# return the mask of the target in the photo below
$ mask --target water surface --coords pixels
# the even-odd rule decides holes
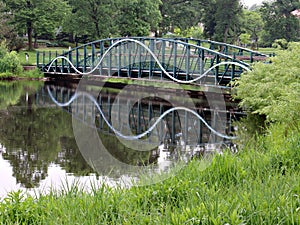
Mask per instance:
[[[162,114],[174,106],[172,101],[179,105],[186,101],[180,98],[179,92],[166,90],[160,94],[161,98],[151,97],[151,95],[137,99],[136,93],[147,93],[147,88],[142,87],[121,92],[117,89],[110,87],[102,87],[101,91],[97,90],[97,85],[88,85],[85,89],[92,93],[103,113],[102,116],[95,104],[80,96],[70,104],[64,107],[57,106],[53,98],[59,102],[68,102],[76,92],[78,88],[77,83],[61,82],[36,82],[15,81],[13,82],[0,82],[0,197],[5,196],[9,191],[24,190],[35,192],[47,192],[52,188],[60,190],[66,188],[66,184],[77,183],[87,188],[91,187],[91,182],[95,185],[107,184],[112,186],[117,184],[121,179],[125,183],[135,176],[123,168],[123,164],[134,168],[152,165],[158,170],[166,170],[174,162],[180,158],[187,161],[194,156],[209,150],[210,146],[224,145],[224,139],[212,134],[210,130],[198,119],[190,113],[174,111],[166,115],[153,131],[136,142],[132,141],[126,142],[119,138],[107,124],[104,118],[124,135],[135,135],[140,134],[148,130]],[[231,124],[232,118],[238,115],[232,113],[236,108],[236,104],[225,101],[225,111],[212,107],[204,96],[193,93],[189,93],[190,98],[194,99],[195,109],[208,123],[216,129],[229,135],[232,129]],[[82,140],[78,140],[78,136],[74,135],[74,125],[77,121],[87,127],[93,124],[96,128],[98,136],[106,151],[112,157],[103,159],[103,152],[93,148],[91,144],[82,145]],[[116,160],[122,163],[122,167],[114,168],[110,160]],[[137,145],[141,151],[136,151]],[[173,97],[178,95],[178,99]],[[218,125],[218,121],[223,122]]]

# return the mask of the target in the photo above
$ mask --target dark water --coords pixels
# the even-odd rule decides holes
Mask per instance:
[[[137,140],[129,140],[124,137],[116,136],[114,130],[106,124],[110,124],[123,135],[129,137],[147,132],[160,116],[175,106],[189,106],[184,94],[177,90],[165,90],[151,89],[144,87],[134,87],[117,89],[96,84],[91,82],[81,86],[67,81],[53,82],[29,82],[17,81],[15,82],[0,82],[0,197],[4,196],[10,191],[19,189],[34,192],[47,192],[51,188],[57,189],[66,188],[67,183],[76,183],[89,188],[91,183],[99,185],[104,182],[113,186],[120,180],[129,180],[134,176],[136,168],[143,167],[150,165],[157,170],[165,170],[179,158],[184,161],[200,155],[213,149],[218,149],[231,141],[213,134],[211,130],[192,113],[180,110],[169,111],[153,130]],[[232,126],[231,121],[239,116],[236,104],[229,101],[225,94],[217,97],[207,93],[195,92],[187,92],[188,98],[192,99],[193,109],[198,114],[214,129],[225,135],[231,135]],[[77,89],[87,91],[92,97],[82,96],[72,99]],[[57,105],[55,101],[64,103],[71,102],[62,107]]]

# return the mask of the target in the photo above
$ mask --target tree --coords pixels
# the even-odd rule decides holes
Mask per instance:
[[[238,37],[241,32],[240,26],[241,28],[240,20],[241,22],[242,6],[238,0],[216,0],[209,2],[204,13],[203,19],[204,27],[204,33],[207,38],[211,38],[217,41],[229,42],[228,38],[231,38],[230,42],[234,42]]]
[[[158,23],[159,23],[161,19],[161,15],[159,9],[161,2],[160,0],[124,0],[119,3],[117,9],[118,13],[117,20],[118,33],[122,36],[148,36],[150,31],[156,31],[158,27]]]
[[[290,13],[300,7],[300,3],[299,0],[277,0],[270,3],[268,2],[264,2],[260,10],[261,15],[264,22],[264,28],[263,41],[265,45],[271,45],[276,39],[280,39],[285,38],[288,42],[295,41],[299,40],[300,32],[300,25],[299,20],[295,16]]]
[[[5,8],[3,2],[0,2],[0,22],[1,26],[0,33],[0,42],[5,41],[6,43],[6,45],[9,51],[15,50],[17,51],[23,47],[23,43],[21,39],[20,39],[15,31],[14,26],[10,25],[9,22],[12,19],[10,14],[5,13]]]
[[[216,9],[216,3],[215,1],[211,1],[211,3],[207,5],[206,9],[204,12],[203,16],[202,21],[204,24],[204,36],[207,38],[212,39],[215,33],[216,22],[215,17]]]
[[[106,38],[110,36],[110,34],[115,32],[115,24],[117,12],[116,11],[116,0],[113,1],[109,0],[70,0],[69,3],[72,9],[72,13],[68,17],[67,22],[68,26],[65,26],[64,30],[75,33],[76,36],[87,36],[88,40],[93,40],[102,38]]]
[[[159,25],[160,33],[165,34],[168,32],[174,32],[174,28],[180,28],[180,30],[186,30],[192,27],[197,26],[201,19],[203,11],[206,6],[207,0],[163,0],[161,5],[160,10],[162,17],[162,19]]]
[[[222,41],[226,43],[230,37],[235,37],[236,40],[239,35],[238,32],[240,32],[240,19],[242,12],[242,7],[239,2],[238,0],[217,0],[216,2],[217,8],[216,6],[215,21],[216,21],[215,32],[213,38],[218,41]]]
[[[65,17],[65,12],[69,9],[68,5],[65,1],[57,0],[46,0],[42,1],[36,0],[2,0],[6,7],[6,13],[13,15],[12,22],[20,35],[26,33],[28,37],[28,49],[33,49],[33,42],[32,42],[34,31],[36,36],[42,34],[48,33],[53,34],[55,33],[55,28],[60,26]]]
[[[249,36],[250,40],[252,44],[251,48],[257,48],[258,42],[261,32],[263,28],[263,22],[261,16],[258,11],[252,11],[244,9],[243,12],[242,29],[244,37],[245,37],[245,35]]]

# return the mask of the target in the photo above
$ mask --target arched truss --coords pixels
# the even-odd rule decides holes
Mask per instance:
[[[105,39],[89,43],[73,49],[59,56],[55,56],[47,64],[40,66],[45,73],[59,73],[64,74],[71,73],[75,73],[83,75],[93,75],[155,79],[166,79],[175,81],[181,83],[203,83],[226,84],[232,80],[238,78],[242,72],[250,69],[250,63],[255,61],[267,59],[266,55],[247,49],[232,45],[217,42],[196,40],[192,39],[174,39],[152,38],[121,38],[117,39]]]

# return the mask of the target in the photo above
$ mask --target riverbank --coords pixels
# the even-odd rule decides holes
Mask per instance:
[[[44,77],[44,74],[38,69],[34,66],[29,67],[27,66],[23,66],[23,72],[22,72],[19,74],[11,73],[13,72],[0,73],[0,80],[9,80],[7,81],[14,80],[47,80],[50,78]]]
[[[203,161],[196,159],[191,162],[176,175],[162,182],[153,185],[133,187],[128,189],[103,187],[88,193],[84,192],[75,184],[67,186],[60,192],[52,191],[49,195],[36,198],[32,197],[24,198],[21,192],[11,193],[0,205],[0,223],[11,224],[158,224],[300,224],[300,134],[299,130],[277,124],[270,127],[264,135],[256,136],[255,141],[251,140],[236,154],[228,152],[214,157],[207,168],[203,170]]]

